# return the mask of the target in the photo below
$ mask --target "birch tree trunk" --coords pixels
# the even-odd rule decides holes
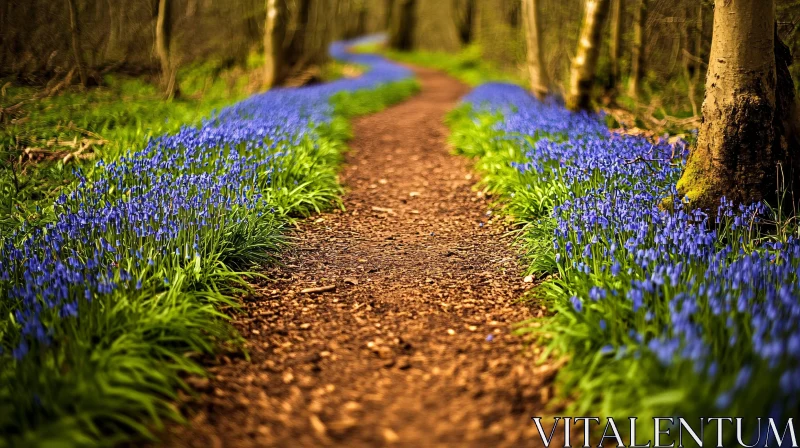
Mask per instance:
[[[162,74],[162,83],[166,98],[171,99],[179,95],[179,91],[176,78],[176,71],[172,59],[171,49],[172,27],[171,23],[172,3],[173,0],[159,0],[156,27],[156,52],[160,63]]]
[[[267,90],[273,87],[280,81],[285,70],[283,52],[283,40],[285,33],[286,14],[282,4],[282,0],[266,0],[266,16],[264,36],[264,59],[265,57],[264,69],[263,89]]]
[[[789,174],[792,180],[796,175],[796,102],[793,83],[788,73],[788,49],[775,36],[775,0],[737,0],[715,2],[713,36],[703,106],[703,122],[700,128],[697,146],[691,152],[683,174],[677,185],[680,194],[686,195],[693,207],[705,208],[715,215],[722,196],[737,203],[749,203],[766,199],[777,199],[775,194],[779,179],[778,171]]]
[[[611,95],[615,95],[620,77],[620,64],[622,45],[623,11],[624,11],[624,0],[612,0],[611,34],[610,39],[610,73],[607,90]]]
[[[645,54],[647,14],[648,0],[638,0],[634,17],[634,35],[632,49],[632,54],[631,73],[629,87],[629,95],[634,98],[637,98],[641,89],[641,83],[645,70]]]
[[[550,81],[544,63],[544,54],[542,45],[541,32],[542,21],[541,18],[540,0],[522,0],[522,11],[525,30],[527,49],[527,63],[530,80],[531,89],[538,99],[543,100],[548,95]]]
[[[602,32],[609,10],[610,0],[586,0],[584,17],[579,39],[577,53],[572,63],[570,80],[569,93],[567,100],[567,107],[572,110],[582,110],[589,109],[591,105],[591,96],[602,40]]]
[[[74,59],[82,87],[87,87],[88,81],[81,43],[81,32],[77,6],[75,0],[67,0],[68,10],[69,8],[70,24],[71,40]]]

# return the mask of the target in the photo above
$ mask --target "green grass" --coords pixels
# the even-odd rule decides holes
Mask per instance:
[[[253,293],[251,284],[259,279],[258,267],[275,261],[286,242],[281,233],[286,222],[338,206],[342,189],[336,177],[351,132],[347,118],[380,110],[418,91],[417,81],[410,80],[381,86],[369,92],[343,93],[332,98],[335,114],[332,123],[315,127],[313,141],[307,138],[291,148],[279,147],[274,151],[291,150],[291,160],[281,159],[265,195],[276,213],[236,208],[232,213],[209,209],[208,220],[216,224],[199,233],[189,224],[197,217],[176,215],[175,219],[187,223],[167,247],[155,240],[142,242],[132,235],[97,234],[121,239],[124,247],[140,248],[146,258],[158,260],[151,267],[133,268],[134,256],[121,257],[120,266],[137,273],[141,288],[120,289],[100,299],[79,302],[77,317],[63,320],[43,314],[57,339],[45,351],[34,348],[22,361],[0,365],[0,446],[109,446],[128,441],[153,440],[167,421],[183,422],[175,403],[178,391],[192,392],[183,380],[188,375],[204,375],[202,357],[228,351],[231,356],[245,356],[241,339],[229,322],[243,296]],[[130,79],[104,91],[91,91],[86,94],[67,93],[30,112],[31,121],[18,125],[17,132],[30,132],[40,141],[66,131],[56,128],[64,115],[95,132],[116,136],[112,143],[97,149],[105,160],[113,160],[123,149],[144,147],[149,136],[172,132],[185,124],[196,124],[206,113],[239,97],[220,94],[200,99],[163,103],[154,89]],[[26,222],[33,228],[60,209],[52,206],[53,194],[72,185],[71,167],[55,162],[48,166],[30,166],[26,176],[35,175],[37,168],[57,170],[48,178],[55,190],[37,190],[37,185],[26,185],[12,203],[13,223]],[[15,303],[0,303],[0,340],[12,340],[19,330],[13,315]],[[78,241],[69,242],[80,253],[91,253],[91,248]],[[196,241],[195,256],[187,256]],[[93,177],[87,161],[86,177]],[[87,103],[98,109],[87,111]]]

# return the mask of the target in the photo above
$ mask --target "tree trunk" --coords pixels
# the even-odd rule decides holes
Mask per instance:
[[[547,95],[549,91],[549,78],[544,63],[543,43],[541,37],[541,19],[540,0],[522,0],[522,11],[525,30],[527,49],[527,63],[530,80],[531,89],[538,99],[543,100]]]
[[[634,38],[632,48],[632,54],[631,73],[629,87],[629,95],[634,98],[637,98],[641,89],[641,84],[645,70],[645,48],[648,0],[638,0],[634,18]]]
[[[266,16],[264,36],[264,72],[263,89],[267,90],[273,87],[282,80],[282,76],[285,71],[285,65],[283,47],[283,41],[285,33],[286,13],[283,7],[283,0],[266,0]]]
[[[108,9],[109,29],[109,33],[106,45],[104,57],[107,60],[115,60],[122,59],[120,48],[121,46],[121,28],[122,18],[117,16],[122,15],[122,9],[117,10],[114,0],[106,0]]]
[[[179,95],[179,91],[177,83],[175,65],[172,60],[171,47],[171,26],[172,0],[159,0],[156,27],[156,50],[160,63],[162,74],[162,83],[166,98],[171,99]]]
[[[455,9],[459,16],[459,20],[457,24],[460,41],[462,45],[467,45],[473,42],[474,38],[473,31],[474,31],[476,7],[476,0],[458,0],[455,4]]]
[[[589,109],[591,105],[591,96],[602,39],[602,32],[609,10],[610,0],[586,0],[584,18],[580,34],[576,56],[573,60],[571,70],[569,94],[567,100],[567,107],[572,110],[582,110]]]
[[[296,24],[291,41],[283,45],[284,51],[284,60],[287,72],[291,69],[296,71],[306,64],[308,59],[318,57],[314,53],[314,45],[309,44],[308,34],[308,30],[316,28],[310,23],[311,11],[311,0],[299,0]],[[287,25],[289,21],[288,10],[286,9],[285,0],[278,0],[282,3],[278,5],[283,8],[284,15]],[[278,32],[284,32],[285,28],[285,24],[283,29]]]
[[[356,37],[362,36],[366,34],[367,27],[368,13],[368,8],[365,0],[359,0],[356,2],[357,8],[357,22],[355,32]]]
[[[776,37],[775,0],[737,0],[719,2],[715,4],[713,35],[703,108],[703,122],[700,127],[697,147],[691,152],[683,174],[677,186],[678,192],[689,199],[692,206],[707,209],[712,215],[716,213],[722,197],[740,203],[777,199],[779,171],[793,179],[796,174],[796,104],[793,85],[788,69],[790,58],[784,46]]]
[[[396,0],[393,5],[392,16],[389,33],[390,35],[389,43],[392,48],[407,51],[413,49],[413,39],[415,23],[415,12],[416,0]]]
[[[620,64],[622,45],[623,11],[624,11],[624,0],[613,0],[611,23],[610,52],[610,74],[606,91],[612,96],[616,94],[620,76]]]
[[[81,32],[77,6],[75,0],[67,0],[70,19],[70,28],[74,60],[79,76],[82,87],[87,87],[88,81],[81,44]]]

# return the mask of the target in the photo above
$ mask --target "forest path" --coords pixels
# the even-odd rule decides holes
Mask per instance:
[[[214,447],[409,446],[528,446],[540,441],[530,417],[540,413],[550,394],[551,370],[536,367],[521,339],[510,334],[513,324],[530,317],[532,310],[517,300],[525,291],[517,260],[500,225],[485,225],[488,202],[470,188],[475,182],[467,160],[448,154],[444,116],[469,89],[442,73],[415,68],[423,91],[402,104],[354,121],[354,136],[341,178],[350,190],[344,199],[346,210],[307,220],[296,233],[298,245],[284,257],[285,266],[268,272],[277,282],[265,283],[263,294],[245,302],[246,313],[234,322],[247,341],[252,361],[222,357],[210,370],[214,379],[195,383],[204,393],[186,403],[191,425],[173,429],[166,443],[172,446]],[[335,291],[315,294],[301,293],[302,289],[335,285]]]

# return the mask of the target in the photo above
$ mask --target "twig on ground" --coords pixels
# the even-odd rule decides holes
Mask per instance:
[[[327,286],[308,288],[301,290],[301,294],[305,294],[323,293],[326,292],[335,291],[336,287],[335,285],[327,285]]]

